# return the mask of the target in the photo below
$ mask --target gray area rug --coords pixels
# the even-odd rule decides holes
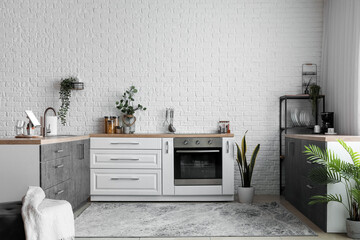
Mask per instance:
[[[242,204],[234,202],[188,203],[180,202],[172,203],[121,203],[117,202],[115,203],[92,203],[75,221],[76,237],[177,237],[224,236],[306,236],[313,236],[315,233],[291,213],[278,203],[274,202],[270,203]]]

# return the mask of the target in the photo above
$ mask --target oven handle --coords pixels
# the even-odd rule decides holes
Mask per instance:
[[[176,150],[177,153],[213,153],[220,152],[220,150]]]

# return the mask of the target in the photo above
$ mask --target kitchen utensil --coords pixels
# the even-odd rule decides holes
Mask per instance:
[[[165,119],[163,123],[163,126],[168,126],[170,124],[169,121],[169,115],[170,109],[168,108],[166,108]]]
[[[176,128],[173,126],[174,110],[172,107],[170,110],[170,123],[168,128],[169,132],[173,133],[176,132]]]

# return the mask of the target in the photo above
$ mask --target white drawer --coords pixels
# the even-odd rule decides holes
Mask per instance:
[[[90,155],[91,153],[91,158],[90,167],[93,168],[139,168],[146,169],[150,168],[157,169],[161,169],[161,150],[99,150],[91,150]]]
[[[107,149],[156,149],[161,150],[161,138],[122,138],[110,137],[108,138],[91,138],[90,143],[90,148],[95,149],[93,148],[100,149],[102,148]]]
[[[161,195],[161,170],[149,170],[127,169],[91,169],[91,195]]]

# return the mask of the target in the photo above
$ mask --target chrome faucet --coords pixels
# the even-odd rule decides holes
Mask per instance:
[[[53,111],[55,116],[56,116],[56,112],[54,108],[50,107],[48,107],[45,111],[44,113],[43,122],[44,125],[42,131],[42,136],[45,137],[46,135],[46,133],[50,133],[50,129],[48,132],[46,129],[46,114],[48,110],[52,110]]]

